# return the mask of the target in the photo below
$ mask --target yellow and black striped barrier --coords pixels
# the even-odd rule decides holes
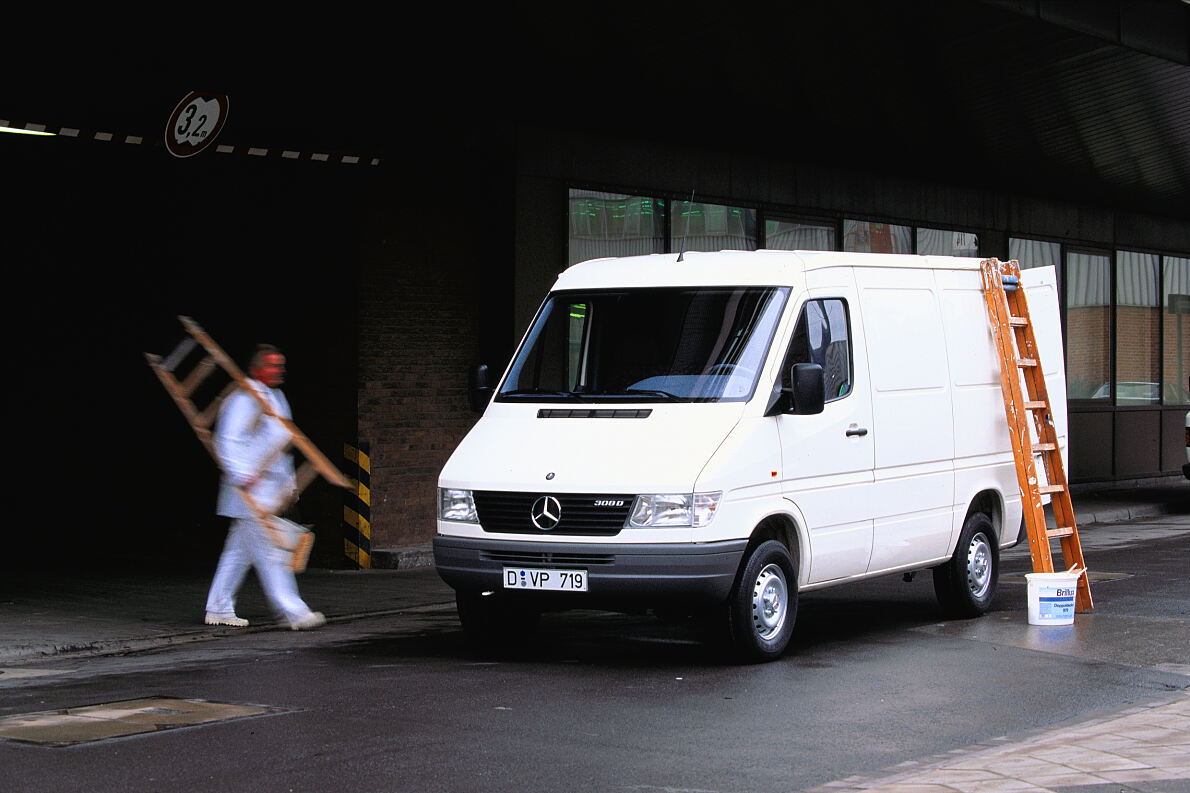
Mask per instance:
[[[370,481],[370,468],[369,445],[365,442],[360,442],[358,448],[344,443],[344,456],[350,464],[345,473],[351,485],[344,506],[344,554],[361,569],[371,568]]]

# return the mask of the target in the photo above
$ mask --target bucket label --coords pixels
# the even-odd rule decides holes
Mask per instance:
[[[1075,590],[1071,588],[1060,588],[1041,588],[1038,600],[1038,617],[1043,620],[1068,620],[1074,616],[1074,602]]]

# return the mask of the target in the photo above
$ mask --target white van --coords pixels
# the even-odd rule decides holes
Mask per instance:
[[[774,659],[786,649],[795,620],[798,593],[876,576],[931,568],[938,598],[949,614],[976,617],[989,607],[997,583],[999,550],[1020,540],[1022,508],[1004,413],[999,368],[981,287],[980,259],[828,252],[730,251],[593,260],[572,266],[558,277],[500,382],[491,388],[481,366],[472,377],[482,416],[440,472],[435,560],[440,576],[455,590],[463,629],[474,638],[497,638],[530,628],[543,610],[583,607],[719,612],[744,659]],[[1051,266],[1023,272],[1061,447],[1067,435],[1065,385],[1055,273]]]

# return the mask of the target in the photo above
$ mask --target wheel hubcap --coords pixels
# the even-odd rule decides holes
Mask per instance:
[[[783,572],[779,566],[771,564],[763,568],[754,583],[752,602],[752,615],[754,628],[758,636],[767,640],[779,633],[784,623],[786,617],[788,597],[787,583]]]
[[[975,597],[980,598],[986,594],[991,585],[992,569],[992,552],[990,544],[986,536],[981,533],[974,536],[968,549],[967,562],[967,576],[969,589]]]

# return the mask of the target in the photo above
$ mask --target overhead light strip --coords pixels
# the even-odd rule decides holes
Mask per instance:
[[[272,158],[352,165],[365,164],[377,167],[382,161],[379,157],[366,158],[354,155],[335,154],[318,152],[306,153],[283,149],[217,144],[214,151],[224,154],[245,154],[260,158]],[[142,136],[135,135],[119,136],[109,132],[86,132],[76,128],[62,127],[52,130],[44,124],[29,123],[19,126],[6,119],[0,119],[0,132],[40,136],[58,136],[88,139],[105,142],[119,141],[128,144],[137,145],[146,142]]]
[[[24,128],[9,126],[9,122],[4,120],[0,120],[0,132],[40,136],[54,136],[57,134],[47,131],[43,125],[28,124]]]

